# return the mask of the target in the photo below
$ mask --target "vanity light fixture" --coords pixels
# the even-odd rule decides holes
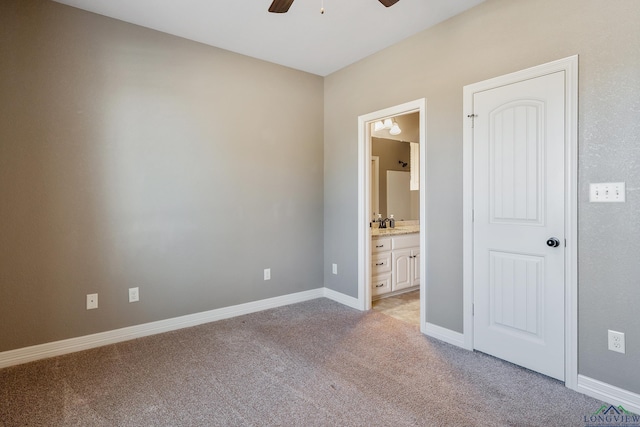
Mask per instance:
[[[390,130],[389,131],[390,134],[396,136],[394,135],[399,135],[401,132],[401,130],[397,123],[394,121],[392,126]]]
[[[374,124],[374,132],[380,131],[384,129],[388,129],[390,134],[395,136],[401,133],[401,129],[395,121],[390,118],[385,119],[377,121]]]

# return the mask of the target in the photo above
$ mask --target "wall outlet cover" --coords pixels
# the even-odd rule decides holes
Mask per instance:
[[[625,335],[623,332],[619,332],[611,330],[608,330],[608,348],[609,350],[625,354]]]
[[[337,269],[337,264],[333,263],[332,266],[332,274],[336,275],[338,274]]]
[[[264,279],[265,281],[270,280],[271,276],[271,272],[270,268],[266,268],[268,269],[264,269]]]
[[[86,308],[87,310],[96,309],[98,308],[98,294],[96,293],[94,294],[87,294],[86,299]]]

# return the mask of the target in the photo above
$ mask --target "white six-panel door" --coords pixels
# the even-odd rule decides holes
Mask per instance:
[[[474,348],[558,379],[564,380],[565,318],[564,248],[565,164],[565,72],[561,71],[476,93],[473,98],[474,121],[473,140],[473,216]],[[549,239],[557,239],[559,245],[554,247],[554,241]]]

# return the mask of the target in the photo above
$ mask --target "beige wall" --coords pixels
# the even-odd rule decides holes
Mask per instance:
[[[0,10],[0,351],[8,350],[322,287],[323,131],[323,82],[322,78],[85,12],[52,2],[37,0],[2,0]],[[99,293],[99,310],[85,311],[85,295]],[[127,287],[140,287],[140,303],[128,304]],[[263,282],[263,268],[272,267],[272,280]]]
[[[576,54],[580,56],[579,101],[579,373],[636,392],[640,392],[640,349],[630,343],[640,342],[639,290],[640,264],[636,256],[640,251],[640,202],[635,189],[640,188],[640,120],[640,32],[638,28],[640,2],[633,0],[604,1],[600,0],[490,0],[466,12],[327,77],[325,83],[325,223],[333,226],[325,228],[325,273],[333,262],[341,265],[341,276],[324,275],[326,287],[357,297],[357,116],[423,97],[427,99],[427,277],[427,321],[462,333],[462,122],[462,89],[465,85]],[[588,204],[588,183],[627,181],[627,204],[617,206]],[[627,333],[627,354],[623,356],[606,350],[608,329],[622,330]],[[394,78],[393,90],[380,90],[391,74]]]
[[[427,97],[428,321],[462,332],[462,86],[574,54],[580,54],[579,373],[640,393],[638,371],[640,331],[637,255],[640,251],[639,189],[640,33],[637,29],[640,5],[637,0],[492,0],[323,79],[41,0],[6,0],[0,3],[0,327],[0,351],[316,288],[325,286],[357,297],[357,116],[419,98]],[[627,204],[614,206],[588,204],[588,182],[627,181]],[[606,350],[606,329],[627,332],[627,354],[623,356]],[[84,310],[86,293],[100,293],[100,309]],[[141,302],[126,304],[127,287],[140,286]],[[370,90],[387,82],[394,75],[393,91]],[[272,267],[272,281],[262,282],[262,268]],[[332,262],[340,263],[340,275],[329,274]]]

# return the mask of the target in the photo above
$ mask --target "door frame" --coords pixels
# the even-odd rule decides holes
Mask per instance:
[[[578,195],[577,185],[578,151],[578,55],[568,57],[463,87],[463,109],[464,113],[463,136],[463,309],[464,347],[469,350],[474,350],[473,335],[473,294],[474,290],[473,275],[473,134],[473,97],[475,93],[561,71],[565,72],[565,234],[566,241],[565,259],[565,386],[571,389],[577,390],[578,366],[578,323],[577,260],[577,217]]]
[[[420,286],[420,331],[425,334],[426,316],[426,293],[427,285],[426,268],[428,256],[426,245],[427,232],[426,227],[427,216],[426,197],[426,160],[427,156],[426,131],[426,98],[416,100],[363,115],[358,117],[358,308],[363,311],[371,309],[371,242],[369,225],[371,220],[370,203],[370,197],[371,137],[371,123],[387,118],[410,113],[419,112],[420,179],[420,273],[421,277]]]
[[[374,208],[374,212],[380,212],[379,195],[379,186],[380,181],[379,176],[379,156],[371,156],[371,160],[373,171],[372,169],[373,178],[375,185],[372,185],[372,190],[374,186],[378,191],[378,195],[376,200],[372,200],[375,206]]]

